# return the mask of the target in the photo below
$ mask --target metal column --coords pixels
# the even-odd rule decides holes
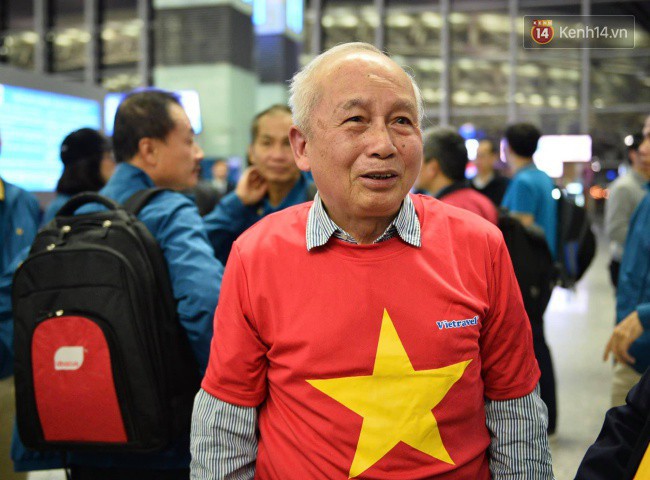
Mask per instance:
[[[588,40],[584,38],[581,53],[581,73],[580,96],[580,132],[584,134],[589,133],[590,125],[590,121],[591,103],[590,99],[591,93],[591,79],[590,75],[591,69],[591,51],[588,47]],[[581,15],[588,16],[591,14],[591,0],[581,0]]]
[[[152,26],[153,10],[151,0],[137,0],[137,15],[141,22],[142,26],[139,44],[140,50],[140,58],[138,62],[138,75],[143,86],[147,86],[152,84],[153,47],[152,34],[153,33]]]
[[[90,37],[86,47],[86,57],[84,77],[86,83],[92,85],[98,84],[100,80],[99,69],[102,54],[101,31],[101,23],[100,0],[85,0],[84,5],[84,26]]]
[[[507,102],[507,119],[508,123],[514,123],[517,119],[517,105],[515,101],[515,96],[517,89],[517,68],[518,38],[519,34],[517,30],[517,19],[519,11],[518,6],[518,0],[509,0],[508,8],[510,20],[509,47],[508,51],[509,57],[509,68]]]
[[[374,44],[378,49],[383,51],[385,48],[385,30],[386,8],[386,0],[374,0],[374,6],[379,16],[379,22],[375,30]]]
[[[312,0],[310,9],[313,21],[310,43],[311,52],[310,53],[315,56],[321,53],[323,44],[322,33],[322,0]]]
[[[451,83],[450,79],[451,61],[450,24],[449,15],[450,17],[450,0],[440,0],[440,11],[442,20],[441,37],[441,50],[440,54],[442,63],[442,67],[440,75],[440,87],[442,92],[442,96],[440,104],[439,123],[442,126],[449,125],[451,112]]]
[[[49,38],[50,32],[50,28],[53,24],[51,2],[50,0],[34,0],[34,30],[38,37],[37,41],[34,47],[34,71],[42,74],[51,72],[52,68],[53,58],[52,43]]]

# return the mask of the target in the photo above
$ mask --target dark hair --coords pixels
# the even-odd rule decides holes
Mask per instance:
[[[459,181],[465,179],[465,169],[468,161],[468,157],[464,139],[454,129],[438,127],[427,131],[424,135],[423,149],[425,163],[433,159],[437,160],[444,175],[454,181]]]
[[[541,136],[540,130],[534,125],[527,123],[519,123],[508,126],[505,132],[505,137],[508,144],[514,153],[522,157],[528,158],[532,157],[537,148],[538,142]]]
[[[174,104],[181,105],[178,97],[172,93],[158,90],[149,90],[129,94],[121,103],[118,108],[115,119],[113,138],[114,155],[117,162],[130,161],[138,152],[140,139],[149,137],[164,140],[175,125],[170,115],[170,106]]]
[[[498,142],[491,138],[486,138],[479,140],[479,143],[486,143],[489,145],[490,149],[490,153],[497,154],[498,154],[500,150]]]
[[[289,115],[292,115],[291,109],[287,105],[281,104],[275,104],[261,112],[256,115],[253,120],[251,124],[251,143],[254,143],[256,141],[259,131],[259,127],[260,119],[266,115],[271,114],[281,113],[285,113]]]
[[[632,143],[628,146],[627,150],[628,152],[633,151],[638,151],[639,148],[644,139],[643,133],[639,132],[635,132],[637,133],[632,134]]]
[[[72,195],[85,191],[97,191],[103,187],[105,182],[101,175],[100,167],[104,154],[111,150],[109,141],[99,131],[88,128],[83,128],[70,133],[63,141],[61,147],[61,159],[64,165],[64,169],[56,187],[56,191],[61,194]]]

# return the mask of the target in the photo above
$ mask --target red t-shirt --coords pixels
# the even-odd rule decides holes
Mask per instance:
[[[497,226],[498,220],[498,211],[490,199],[484,195],[469,187],[467,187],[452,192],[439,199],[448,204],[470,211],[479,215]]]
[[[306,251],[306,223],[310,202],[266,217],[236,240],[227,264],[217,311],[209,365],[202,387],[213,396],[236,405],[259,407],[259,439],[256,479],[423,479],[490,479],[486,452],[490,439],[485,423],[484,397],[496,400],[519,398],[532,392],[539,378],[530,329],[506,247],[497,228],[464,211],[447,206],[431,197],[413,196],[422,231],[422,248],[412,247],[397,237],[375,245],[353,245],[333,238],[323,247]]]

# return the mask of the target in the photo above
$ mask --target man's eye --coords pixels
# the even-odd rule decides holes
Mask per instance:
[[[354,116],[347,119],[346,122],[360,122],[362,121],[362,117],[358,116]]]
[[[405,117],[399,117],[396,119],[396,123],[403,125],[411,125],[412,123],[412,122],[409,118]]]

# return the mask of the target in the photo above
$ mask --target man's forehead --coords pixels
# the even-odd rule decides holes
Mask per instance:
[[[374,97],[361,95],[358,95],[351,98],[345,98],[338,102],[335,106],[336,111],[341,111],[346,112],[356,108],[371,109],[374,104],[376,104],[378,99]],[[409,98],[409,96],[405,94],[406,95],[398,97],[392,102],[391,107],[394,110],[403,110],[412,111],[413,113],[417,113],[417,107],[414,99]],[[356,93],[352,92],[349,94],[353,95]]]
[[[645,121],[643,129],[643,132],[642,132],[644,136],[650,135],[650,116],[648,116]]]
[[[286,131],[287,136],[292,122],[292,116],[287,112],[277,112],[275,113],[270,113],[260,117],[258,124],[258,136],[269,135],[278,130]]]

